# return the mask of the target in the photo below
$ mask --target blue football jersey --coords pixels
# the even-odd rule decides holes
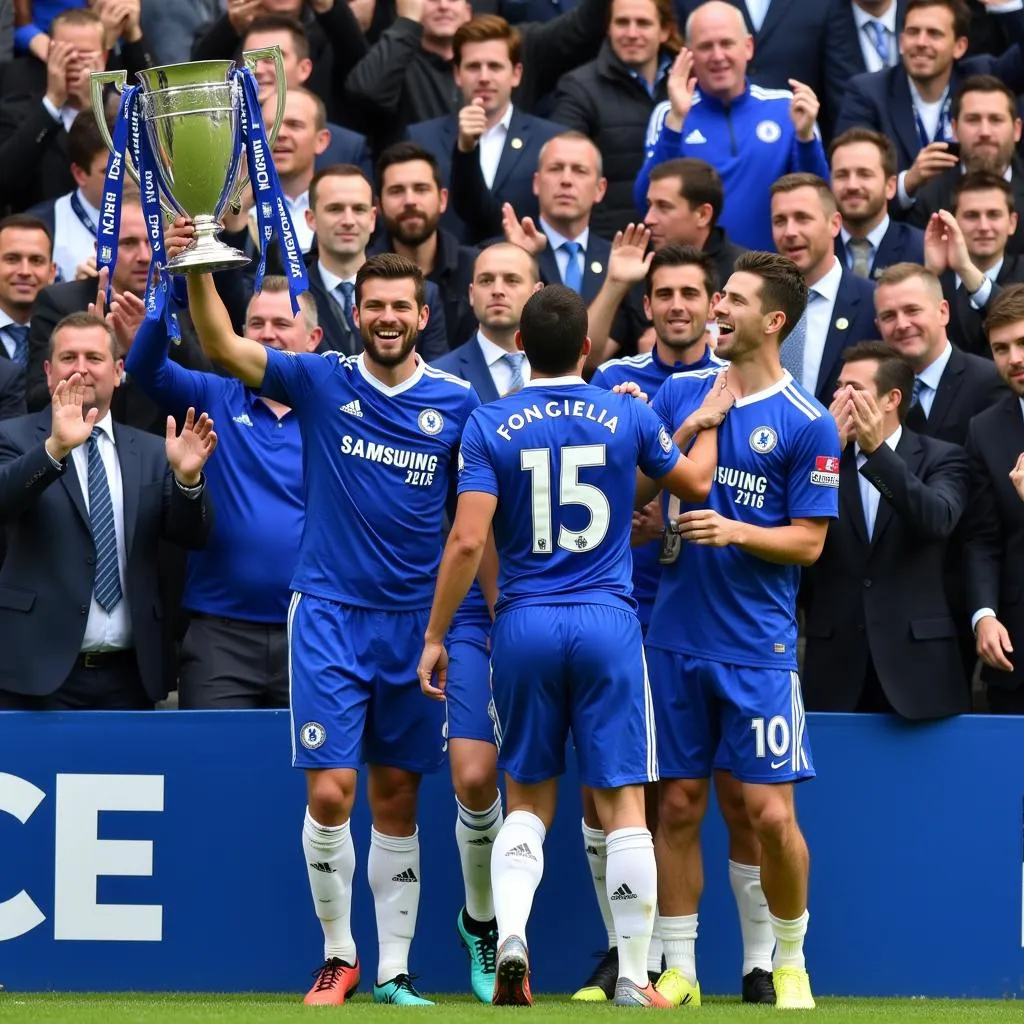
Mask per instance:
[[[681,506],[681,510],[710,507],[725,518],[764,527],[786,526],[794,518],[837,518],[840,444],[834,419],[788,372],[777,384],[736,402],[718,431],[718,467],[707,502]],[[714,547],[683,542],[678,559],[663,569],[647,636],[648,645],[733,664],[796,670],[797,629],[795,610],[800,566],[774,564],[751,555],[736,546]],[[666,428],[674,431],[703,400],[720,371],[713,368],[699,373],[673,375],[661,388],[653,406]]]
[[[635,610],[630,575],[629,546],[637,467],[653,478],[668,474],[681,456],[671,438],[646,403],[588,385],[575,376],[532,380],[523,390],[477,409],[471,416],[462,438],[458,490],[491,493],[499,498],[493,526],[499,558],[499,611],[519,604],[588,603],[608,604]]]
[[[302,429],[305,519],[292,588],[296,591],[364,608],[398,610],[430,607],[440,556],[444,507],[459,440],[469,414],[480,403],[469,384],[420,362],[412,376],[400,386],[388,388],[369,373],[361,356],[345,357],[335,352],[297,355],[268,349],[268,360],[262,393],[295,409]]]
[[[610,390],[617,385],[629,382],[637,383],[652,402],[666,379],[678,371],[691,372],[723,364],[722,360],[715,356],[709,346],[705,346],[704,354],[697,362],[685,366],[679,363],[667,364],[658,357],[656,349],[646,354],[615,359],[603,363],[594,373],[590,384]],[[634,596],[638,604],[638,615],[642,624],[648,625],[661,569],[659,561],[661,541],[653,541],[644,545],[632,547]]]

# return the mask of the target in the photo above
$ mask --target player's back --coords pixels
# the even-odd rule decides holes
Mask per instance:
[[[582,383],[579,378],[534,379],[525,389],[474,411],[463,435],[459,492],[486,490],[499,498],[493,524],[500,567],[498,611],[515,605],[588,602],[636,609],[632,594],[629,549],[637,465],[658,476],[666,471],[666,457],[675,452],[673,443],[644,402]]]

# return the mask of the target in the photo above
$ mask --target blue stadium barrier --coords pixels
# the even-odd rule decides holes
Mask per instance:
[[[304,798],[302,774],[291,769],[288,717],[284,712],[0,714],[0,983],[13,991],[304,991],[321,958],[321,935],[313,913],[299,840]],[[977,717],[916,726],[880,718],[811,715],[809,728],[819,778],[798,789],[798,808],[812,852],[809,967],[817,994],[1016,997],[1024,984],[1022,849],[1024,719]],[[581,844],[575,777],[564,779],[561,811],[545,846],[546,874],[535,905],[530,935],[535,991],[566,991],[586,977],[604,940]],[[424,783],[421,819],[423,891],[412,965],[423,991],[468,991],[468,970],[453,928],[462,893],[450,784],[442,775]],[[727,876],[724,829],[713,809],[705,829],[707,887],[702,905],[698,960],[702,987],[711,993],[736,993],[740,978],[739,932]],[[354,925],[368,988],[376,959],[375,924],[364,868],[370,829],[364,802],[353,819],[358,860]]]

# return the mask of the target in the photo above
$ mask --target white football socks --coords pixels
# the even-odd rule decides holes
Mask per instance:
[[[654,921],[651,939],[647,959],[647,971],[661,975],[662,971],[664,948],[660,927],[660,916],[656,915]]]
[[[606,888],[617,938],[619,977],[628,979],[644,989],[648,984],[647,959],[657,902],[657,873],[652,837],[647,828],[621,828],[606,836],[607,859]]]
[[[355,869],[355,852],[348,822],[338,826],[324,826],[315,821],[307,808],[302,831],[302,843],[315,911],[323,929],[325,941],[325,960],[335,957],[354,965],[357,959],[356,948],[351,930],[351,906],[352,886]]]
[[[506,817],[493,846],[491,858],[491,878],[495,915],[497,919],[499,947],[511,935],[516,935],[525,941],[526,927],[535,894],[543,873],[543,845],[547,830],[538,817],[530,812],[516,810]]]
[[[668,969],[676,969],[692,984],[696,984],[695,947],[698,931],[698,914],[669,917],[660,916],[659,924],[664,945],[665,960]]]
[[[776,941],[776,946],[773,964],[774,968],[789,967],[805,968],[805,959],[803,947],[809,920],[809,914],[807,910],[796,920],[783,920],[769,914],[770,922]]]
[[[598,907],[607,933],[609,950],[616,945],[616,933],[606,887],[606,870],[607,858],[605,834],[603,830],[591,828],[582,820],[582,831],[586,855],[591,874]]]
[[[386,836],[371,827],[371,841],[367,867],[368,877],[374,900],[379,947],[379,959],[376,984],[381,984],[401,974],[408,974],[409,949],[415,932],[420,892],[420,856],[418,831],[409,837]]]
[[[743,948],[742,976],[746,975],[756,968],[772,972],[772,955],[775,944],[775,937],[769,917],[767,904],[761,884],[759,866],[742,864],[730,860],[728,864],[729,878],[736,902],[740,922]]]
[[[491,861],[494,842],[502,825],[502,808],[500,794],[496,794],[495,800],[491,807],[481,812],[472,811],[456,800],[458,813],[455,830],[456,840],[460,856],[465,892],[466,915],[474,921],[485,923],[494,919],[494,907],[491,889]]]

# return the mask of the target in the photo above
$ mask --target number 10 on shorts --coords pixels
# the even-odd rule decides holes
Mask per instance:
[[[791,740],[791,732],[790,725],[782,715],[776,715],[767,721],[762,717],[751,719],[751,729],[755,735],[755,751],[756,757],[762,759],[766,757],[769,749],[775,758],[784,758],[788,762]],[[775,768],[777,764],[773,763],[771,767]]]

